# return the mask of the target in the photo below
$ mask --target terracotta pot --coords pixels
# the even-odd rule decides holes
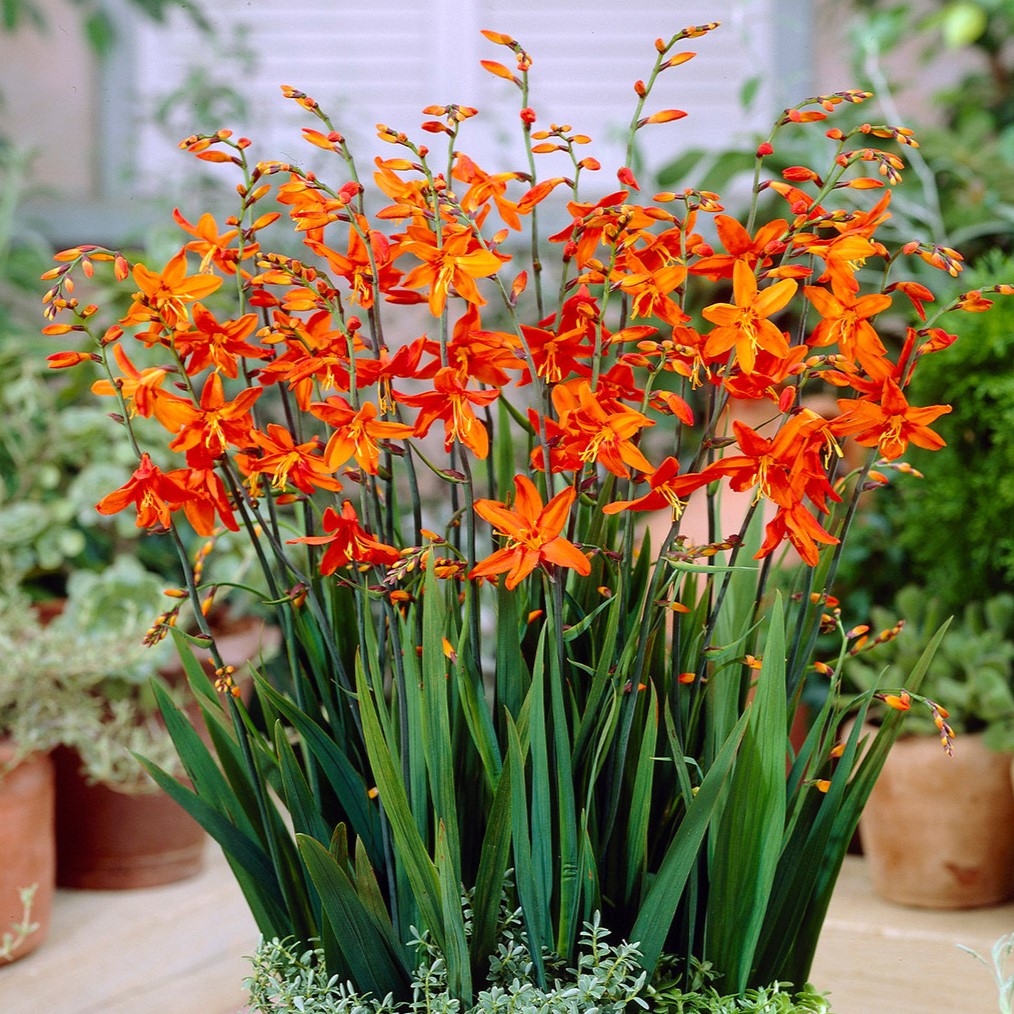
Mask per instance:
[[[201,871],[207,836],[201,827],[164,792],[126,792],[107,784],[88,784],[80,771],[80,759],[74,751],[62,749],[55,751],[57,779],[57,883],[62,887],[114,890],[156,886],[187,878]],[[213,618],[218,646],[225,663],[238,667],[279,643],[279,631],[250,616],[234,619],[225,614]],[[191,720],[207,742],[206,731],[196,702],[186,708]],[[208,674],[214,674],[208,652],[196,651]],[[171,682],[183,682],[182,670],[162,674]]]
[[[55,752],[57,779],[57,881],[60,887],[114,890],[156,886],[181,880],[201,872],[207,836],[204,831],[179,805],[163,792],[126,793],[103,784],[88,785],[80,771],[80,761],[75,752],[61,748]]]
[[[5,768],[15,754],[12,743],[0,741],[0,936],[11,930],[12,925],[22,921],[24,910],[20,892],[24,888],[36,885],[29,918],[39,926],[14,948],[11,958],[18,959],[34,951],[46,938],[50,925],[55,884],[54,802],[54,778],[53,763],[48,755],[32,754],[8,772]]]
[[[1011,757],[986,749],[978,735],[958,736],[953,757],[945,756],[935,736],[901,737],[893,746],[862,815],[859,831],[875,889],[883,898],[910,906],[941,909],[972,908],[1002,903],[1014,894],[1014,795],[1011,790]]]

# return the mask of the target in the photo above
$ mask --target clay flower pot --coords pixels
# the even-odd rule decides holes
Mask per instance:
[[[177,803],[161,791],[137,793],[124,792],[104,783],[89,785],[80,771],[80,759],[74,751],[61,748],[55,752],[57,779],[57,883],[62,887],[107,890],[117,890],[156,886],[184,879],[201,871],[207,835],[203,830]]]
[[[55,752],[57,783],[57,883],[62,887],[109,890],[149,887],[174,882],[195,875],[202,869],[207,835],[194,819],[163,791],[126,791],[110,783],[89,784],[81,772],[81,760],[75,751],[61,748]],[[277,648],[281,633],[257,618],[220,615],[214,620],[217,644],[224,662],[237,667]],[[197,702],[185,707],[198,732],[205,733]],[[198,649],[195,653],[210,676],[214,673],[209,653]],[[182,669],[161,674],[170,682],[183,683]]]
[[[53,763],[47,754],[32,754],[8,771],[7,766],[14,755],[13,743],[0,740],[0,936],[11,931],[12,926],[22,921],[24,913],[21,890],[35,885],[30,921],[39,926],[14,947],[10,958],[18,959],[32,952],[45,940],[49,929],[55,885],[54,788]]]
[[[971,908],[1002,903],[1014,894],[1014,795],[1011,791],[1011,756],[987,749],[977,735],[958,736],[953,757],[942,756],[939,742],[932,736],[903,736],[893,746],[862,815],[859,831],[875,889],[885,899],[909,906],[946,909]]]

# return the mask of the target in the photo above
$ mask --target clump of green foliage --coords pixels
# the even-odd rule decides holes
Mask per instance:
[[[922,480],[901,482],[889,517],[900,545],[911,560],[905,574],[933,591],[950,611],[961,607],[970,596],[981,598],[1001,588],[1014,588],[1014,531],[1009,522],[1014,513],[1014,403],[1014,304],[1002,299],[987,314],[964,314],[952,324],[960,339],[948,349],[925,357],[913,379],[909,394],[913,404],[952,404],[952,412],[933,424],[948,445],[933,456],[933,466]],[[965,290],[980,288],[986,278],[1005,280],[1014,278],[1014,259],[989,256],[964,281]],[[929,454],[913,448],[906,458],[921,472],[928,464]]]
[[[653,1010],[662,1014],[832,1014],[828,1001],[808,988],[795,993],[786,983],[748,990],[741,994],[723,996],[700,980],[708,978],[708,969],[699,969],[693,991],[652,986],[638,963],[639,950],[632,944],[611,945],[597,918],[584,925],[576,968],[557,967],[545,990],[536,985],[523,933],[520,911],[509,913],[500,933],[496,954],[490,958],[490,984],[467,1010],[448,991],[446,968],[439,951],[427,937],[414,941],[422,960],[413,978],[413,1000],[400,1004],[390,995],[383,998],[362,995],[335,976],[328,977],[321,948],[305,949],[286,940],[263,941],[252,959],[253,973],[246,981],[250,1012],[300,1012],[304,1014],[558,1014],[602,1014]],[[547,971],[554,966],[553,955],[546,955]]]

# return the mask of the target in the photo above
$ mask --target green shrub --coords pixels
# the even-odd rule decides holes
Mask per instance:
[[[901,479],[890,517],[899,543],[910,559],[904,578],[922,584],[950,610],[959,607],[970,598],[983,598],[1004,588],[1014,589],[1014,439],[1014,303],[1000,297],[988,314],[964,314],[947,322],[960,337],[949,349],[924,357],[909,389],[912,404],[951,404],[954,410],[933,424],[948,445],[933,456],[932,469],[927,468],[929,454],[913,449],[907,458],[915,468],[926,472],[925,479]],[[1014,260],[991,255],[963,281],[966,291],[985,284],[983,279],[1008,280],[1014,277]]]
[[[252,959],[253,973],[246,981],[251,1014],[293,1012],[304,1014],[598,1014],[651,1011],[661,1014],[832,1014],[827,999],[807,988],[797,993],[782,983],[723,997],[711,986],[687,991],[677,988],[654,988],[638,965],[637,945],[607,943],[608,932],[595,920],[584,925],[576,968],[566,968],[551,955],[545,955],[547,971],[553,970],[552,982],[544,991],[535,984],[519,912],[505,913],[496,953],[490,960],[490,987],[477,995],[475,1005],[466,1009],[448,993],[445,963],[429,938],[415,941],[421,961],[412,983],[413,1001],[398,1004],[390,995],[381,999],[363,995],[325,971],[323,951],[276,939],[262,942]],[[694,980],[710,978],[706,966]]]

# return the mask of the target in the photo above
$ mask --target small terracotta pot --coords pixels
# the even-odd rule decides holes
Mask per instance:
[[[52,760],[45,754],[31,754],[10,771],[5,768],[15,754],[11,742],[0,741],[0,935],[10,931],[13,925],[22,921],[24,910],[20,891],[36,884],[30,919],[39,926],[13,950],[12,959],[24,957],[43,943],[49,931],[55,885],[54,799],[54,773]]]
[[[893,745],[858,825],[875,890],[887,900],[916,907],[947,909],[972,908],[1002,903],[1014,894],[1014,795],[1011,790],[1011,758],[984,747],[979,735],[958,736],[952,757],[945,756],[935,736],[903,736]]]
[[[109,784],[88,784],[80,771],[80,759],[74,751],[61,748],[55,752],[57,779],[57,883],[62,887],[109,890],[149,887],[174,882],[197,874],[202,868],[207,834],[181,807],[162,791],[136,793],[121,791]],[[276,646],[281,637],[278,630],[253,617],[231,618],[227,614],[216,617],[216,641],[224,663],[238,667]],[[192,723],[209,745],[197,702],[185,707]],[[214,672],[208,651],[195,651],[210,676]],[[181,669],[161,674],[171,682],[181,684],[185,681]]]
[[[80,760],[75,752],[61,748],[55,752],[57,779],[57,881],[60,887],[114,890],[156,886],[181,880],[201,872],[207,836],[203,830],[175,801],[163,792],[126,793],[100,783],[89,786],[80,772]]]

